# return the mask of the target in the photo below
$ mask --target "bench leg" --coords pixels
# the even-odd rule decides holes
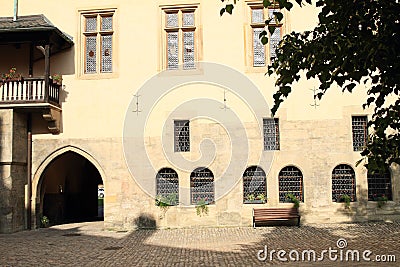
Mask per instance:
[[[300,227],[300,215],[298,218],[298,225],[296,226]]]

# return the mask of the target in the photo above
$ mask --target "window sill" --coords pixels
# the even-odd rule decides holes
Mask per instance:
[[[267,202],[263,200],[246,200],[242,203],[245,204],[264,204]]]
[[[86,80],[91,80],[108,79],[112,79],[117,78],[119,77],[118,73],[112,72],[114,73],[101,73],[85,74],[81,74],[79,77],[79,79]]]

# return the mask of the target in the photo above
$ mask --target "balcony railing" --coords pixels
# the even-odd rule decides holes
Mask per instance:
[[[46,90],[45,79],[44,77],[37,78],[37,77],[28,78],[22,78],[15,80],[0,80],[0,104],[19,104],[42,103],[50,103],[59,106],[59,100],[60,95],[61,85],[55,83],[49,78],[49,84]]]

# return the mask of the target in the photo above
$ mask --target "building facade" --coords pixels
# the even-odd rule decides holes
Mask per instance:
[[[67,6],[55,1],[35,1],[19,0],[16,18],[12,1],[3,2],[0,13],[0,73],[4,74],[0,84],[1,143],[0,158],[0,232],[12,232],[39,226],[44,215],[53,224],[103,219],[107,229],[131,229],[142,227],[251,226],[253,207],[291,207],[287,197],[290,193],[299,199],[303,223],[319,223],[397,219],[400,215],[400,168],[392,165],[384,174],[369,174],[362,164],[356,165],[368,135],[367,122],[373,110],[361,108],[366,99],[364,84],[350,93],[342,93],[341,87],[331,88],[322,100],[314,100],[318,81],[304,78],[293,86],[293,92],[280,108],[275,116],[271,116],[276,77],[264,75],[275,54],[275,48],[285,33],[310,29],[316,25],[318,11],[312,7],[294,8],[277,27],[266,46],[261,45],[258,37],[265,27],[264,21],[273,15],[274,9],[262,9],[262,1],[239,1],[232,16],[219,16],[220,1],[157,0],[133,3],[127,0],[69,1]],[[99,204],[97,188],[104,188],[104,206]],[[206,203],[207,213],[196,214],[198,203]],[[350,200],[350,209],[341,202],[345,194]],[[381,208],[378,204],[382,197],[389,199]]]

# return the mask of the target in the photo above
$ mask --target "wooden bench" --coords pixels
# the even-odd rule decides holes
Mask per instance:
[[[260,223],[270,221],[277,221],[297,219],[297,225],[300,226],[300,215],[298,209],[299,208],[260,208],[256,209],[253,209],[253,227],[256,227],[256,223]]]

